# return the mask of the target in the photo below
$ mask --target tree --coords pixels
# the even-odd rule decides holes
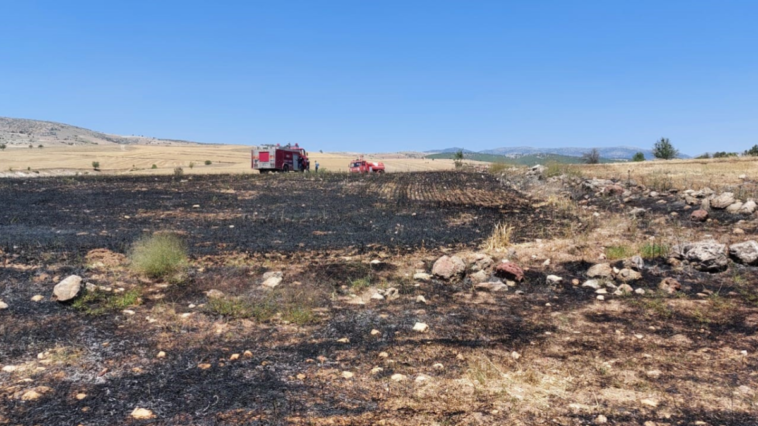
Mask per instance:
[[[587,164],[598,164],[600,161],[600,155],[599,151],[595,148],[592,149],[592,150],[582,155],[582,161],[586,163]]]
[[[711,158],[710,154],[706,152],[706,153],[703,154],[695,158],[698,159],[709,159]]]
[[[6,144],[2,143],[1,145],[0,143],[0,150],[5,150],[6,148]]]
[[[641,162],[645,161],[645,157],[643,152],[638,152],[632,157],[632,161],[635,162]]]
[[[459,150],[454,154],[453,158],[455,166],[456,169],[462,167],[462,162],[464,158],[463,150]]]
[[[100,165],[101,164],[97,161],[93,161],[92,164],[92,166],[95,171],[99,171]]]
[[[668,160],[678,157],[679,151],[673,147],[668,138],[662,138],[656,142],[653,148],[653,154],[656,158]]]
[[[758,156],[758,145],[754,145],[753,147],[748,150],[744,151],[743,155],[748,156]]]
[[[713,154],[713,158],[722,158],[733,157],[737,157],[738,154],[734,152],[716,152]]]

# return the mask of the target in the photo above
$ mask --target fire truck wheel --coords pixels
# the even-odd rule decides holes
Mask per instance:
[[[289,165],[285,164],[283,167],[283,172],[288,172],[289,170]]]

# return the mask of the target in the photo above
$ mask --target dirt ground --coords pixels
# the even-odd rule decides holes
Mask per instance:
[[[305,175],[136,176],[68,177],[0,180],[0,298],[9,308],[0,310],[0,424],[323,425],[590,425],[757,425],[758,404],[758,269],[731,263],[726,272],[707,273],[671,263],[664,254],[648,255],[635,287],[646,292],[600,298],[594,289],[573,284],[585,281],[588,267],[603,261],[618,267],[650,241],[669,242],[708,235],[734,242],[755,238],[755,217],[718,216],[703,225],[671,220],[673,211],[685,218],[686,208],[673,194],[665,194],[666,205],[645,199],[623,203],[616,197],[594,197],[557,184],[554,188],[517,185],[511,178],[483,173],[392,173],[381,176]],[[169,231],[186,240],[191,261],[181,273],[165,279],[148,278],[131,269],[128,256],[131,244],[141,236]],[[486,256],[513,261],[524,269],[524,278],[501,291],[482,291],[472,279]],[[76,301],[64,305],[51,299],[53,285],[75,273],[91,286]],[[425,277],[440,256],[455,254],[465,260],[466,274],[450,280]],[[484,250],[498,223],[510,224],[508,240]],[[673,295],[657,289],[660,280],[675,277],[683,287]],[[262,285],[265,272],[281,272],[282,282],[272,290]],[[651,209],[646,220],[630,220],[625,210],[638,206]],[[609,258],[611,247],[629,247],[628,255]],[[134,417],[137,408],[147,410],[143,420]],[[562,282],[550,284],[547,275],[561,276]],[[746,232],[736,237],[731,231],[737,225]]]

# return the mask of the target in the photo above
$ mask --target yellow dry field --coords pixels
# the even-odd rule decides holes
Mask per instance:
[[[662,160],[639,162],[619,163],[578,166],[585,177],[632,179],[649,186],[667,186],[677,188],[689,188],[697,190],[707,186],[713,189],[727,186],[738,185],[744,182],[741,175],[750,180],[758,180],[758,157],[737,157],[736,158],[710,159]]]
[[[101,173],[122,174],[172,174],[175,167],[182,167],[185,174],[232,173],[253,173],[250,164],[250,147],[230,145],[154,146],[132,145],[102,147],[60,147],[24,149],[17,148],[0,151],[0,174],[38,172],[43,175],[75,172],[88,173],[93,171],[92,162],[99,162]],[[454,168],[452,160],[432,160],[416,158],[396,158],[389,156],[366,156],[367,160],[384,161],[387,172],[446,170]],[[348,155],[313,152],[309,154],[312,161],[318,161],[321,168],[333,172],[347,172],[348,163],[355,157]],[[210,161],[211,165],[206,165],[205,161]]]

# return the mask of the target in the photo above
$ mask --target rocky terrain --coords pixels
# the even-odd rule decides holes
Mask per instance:
[[[736,188],[655,188],[629,179],[596,179],[534,167],[496,173],[424,173],[375,176],[232,176],[116,178],[90,177],[0,181],[0,263],[0,424],[197,424],[410,425],[479,424],[758,425],[758,250],[753,182],[746,176]],[[177,234],[187,245],[190,260],[174,274],[158,278],[135,268],[133,245],[142,235]]]

